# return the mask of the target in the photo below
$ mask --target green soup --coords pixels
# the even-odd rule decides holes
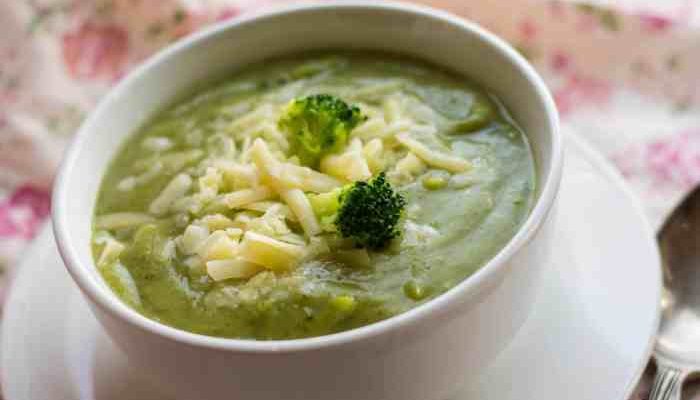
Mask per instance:
[[[323,335],[359,327],[405,312],[447,291],[479,269],[514,236],[531,209],[535,184],[534,163],[528,141],[496,98],[464,78],[414,60],[375,53],[327,53],[296,56],[255,65],[164,110],[129,139],[118,152],[102,181],[94,218],[93,255],[102,276],[120,298],[143,315],[179,329],[213,336],[253,339],[290,339]],[[337,195],[361,181],[375,182],[380,174],[404,203],[396,219],[377,205],[362,206],[352,222],[362,227],[368,214],[395,225],[389,238],[376,245],[377,224],[363,242],[344,234],[337,215],[338,203],[350,197]],[[352,123],[334,126],[322,111],[307,109],[300,126],[283,122],[293,106],[320,93],[347,107],[336,113]],[[306,146],[299,139],[304,132],[321,147]],[[313,137],[327,127],[328,141]]]

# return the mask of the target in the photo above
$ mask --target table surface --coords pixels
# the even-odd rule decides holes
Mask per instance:
[[[505,38],[530,59],[550,87],[561,114],[563,129],[586,138],[620,170],[636,194],[641,198],[650,221],[657,227],[676,202],[700,181],[700,114],[697,108],[700,91],[700,4],[691,0],[620,0],[560,1],[508,0],[489,2],[477,0],[424,0],[420,2],[447,9],[472,19]],[[283,0],[167,0],[156,2],[125,0],[40,0],[0,3],[0,233],[0,302],[23,250],[49,216],[51,183],[63,150],[81,121],[102,95],[134,66],[164,46],[204,26],[256,9],[287,2]],[[700,400],[700,388],[689,384],[683,398]],[[644,397],[648,382],[643,381],[637,398]]]

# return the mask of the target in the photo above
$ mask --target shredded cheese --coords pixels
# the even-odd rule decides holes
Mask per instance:
[[[247,211],[243,211],[245,212],[240,212],[236,214],[233,221],[234,227],[240,229],[244,231],[250,229],[251,224],[253,220],[257,218],[254,213]]]
[[[192,255],[196,253],[209,236],[209,230],[205,227],[194,225],[189,225],[185,230],[182,236],[176,242],[184,254],[188,255]]]
[[[282,163],[280,175],[279,179],[281,183],[289,187],[298,188],[304,191],[322,193],[330,191],[338,187],[342,186],[342,182],[335,178],[326,174],[314,170],[310,168],[297,165],[290,163]]]
[[[218,194],[220,188],[222,184],[222,175],[220,171],[216,168],[212,167],[208,167],[204,175],[198,179],[199,192],[207,197],[212,197]]]
[[[239,256],[243,260],[258,264],[275,271],[286,271],[294,268],[303,257],[305,253],[303,246],[295,245],[271,238],[248,230],[244,235],[240,245]]]
[[[257,139],[254,143],[252,149],[252,157],[259,170],[263,172],[267,179],[273,186],[280,196],[287,204],[298,220],[307,235],[310,236],[316,235],[321,232],[320,226],[308,200],[303,191],[297,188],[289,188],[280,179],[282,167],[278,161],[272,155],[264,141]]]
[[[121,180],[117,185],[117,189],[121,191],[128,191],[133,190],[136,186],[136,177],[132,176],[130,176]]]
[[[395,136],[399,142],[428,164],[434,167],[457,173],[465,171],[472,167],[469,161],[450,155],[431,150],[423,144],[405,134],[399,134]]]
[[[166,213],[174,202],[183,196],[190,188],[192,184],[192,178],[186,174],[178,174],[161,192],[150,205],[149,212],[156,215],[162,215]]]
[[[381,139],[376,138],[369,141],[364,147],[362,151],[365,159],[370,170],[373,174],[377,174],[384,170],[385,166],[385,161],[382,157],[383,149],[384,147]]]
[[[282,169],[281,163],[277,160],[275,158],[270,151],[266,143],[260,139],[256,139],[251,147],[250,154],[254,163],[265,179],[270,183],[277,186],[276,189],[285,189],[280,186],[280,180]]]
[[[391,171],[391,175],[399,178],[403,180],[412,180],[416,176],[423,172],[428,167],[422,160],[412,153],[408,153],[407,155],[396,163],[395,168]]]
[[[395,79],[396,80],[383,81],[375,81],[369,82],[363,87],[352,92],[351,97],[359,99],[370,99],[378,96],[385,95],[395,92],[402,88],[405,84],[403,80]]]
[[[211,214],[203,217],[195,223],[204,226],[210,231],[221,230],[234,227],[233,221],[227,217],[221,214]]]
[[[299,189],[290,189],[280,193],[280,197],[285,201],[298,220],[307,236],[313,236],[318,234],[322,231],[319,223],[309,201],[304,192]]]
[[[373,137],[379,137],[383,136],[382,132],[386,130],[387,126],[384,117],[380,118],[373,118],[369,119],[355,128],[353,131],[353,136],[365,139]]]
[[[206,262],[206,267],[208,275],[215,281],[220,281],[234,278],[238,279],[251,277],[264,269],[262,266],[237,258],[234,259],[218,260],[214,260]]]
[[[267,210],[261,217],[250,220],[247,224],[247,229],[266,235],[277,238],[291,233],[291,229],[286,224],[284,216],[281,212],[281,205],[274,205]]]
[[[225,231],[220,230],[213,233],[201,244],[197,250],[197,254],[205,261],[234,258],[236,256],[238,244],[229,237]]]
[[[142,147],[147,150],[154,152],[160,152],[169,150],[175,144],[171,140],[166,137],[148,137],[142,141]]]
[[[243,189],[226,194],[223,199],[223,202],[228,208],[233,209],[241,208],[248,204],[270,199],[274,196],[274,192],[269,188],[265,186],[261,186],[251,189]]]
[[[258,108],[233,121],[228,128],[228,132],[239,133],[245,130],[255,129],[256,127],[261,125],[265,121],[269,120],[272,112],[272,107],[268,103]]]
[[[370,169],[362,151],[362,144],[360,139],[355,138],[348,147],[347,151],[339,155],[333,154],[327,155],[321,160],[320,167],[322,171],[330,175],[347,182],[363,181],[369,179],[372,175]]]
[[[110,264],[114,262],[125,248],[123,244],[115,239],[108,237],[106,240],[103,248],[97,263],[98,266],[105,266]]]
[[[223,181],[225,182],[235,189],[252,187],[258,185],[259,178],[255,166],[246,164],[241,164],[230,160],[218,159],[211,162],[211,165],[221,171],[223,176]]]
[[[401,106],[397,98],[392,96],[387,98],[382,104],[383,114],[386,123],[390,124],[400,118],[401,112]]]
[[[252,211],[257,211],[263,213],[267,212],[270,208],[274,207],[278,207],[278,213],[288,220],[292,221],[296,221],[296,218],[287,205],[274,201],[260,201],[258,202],[250,203],[240,208]]]

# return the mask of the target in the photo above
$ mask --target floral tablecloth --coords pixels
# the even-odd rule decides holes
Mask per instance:
[[[484,1],[476,0],[421,0],[472,19],[507,39],[532,61],[551,88],[560,111],[564,129],[587,139],[617,166],[646,207],[647,214],[655,227],[683,194],[700,181],[700,30],[697,25],[700,3],[694,6],[692,0],[667,0],[655,2],[641,0],[574,2],[521,0]],[[83,118],[101,96],[134,66],[164,46],[204,26],[259,8],[273,6],[283,0],[29,0],[0,2],[0,271],[0,299],[23,249],[49,216],[51,183],[63,150]],[[700,399],[700,390],[688,388],[685,399]],[[648,385],[643,381],[635,398],[644,398]]]

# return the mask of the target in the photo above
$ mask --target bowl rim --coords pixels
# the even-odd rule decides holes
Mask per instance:
[[[507,265],[507,261],[534,236],[546,218],[556,199],[563,168],[563,146],[559,126],[559,119],[555,104],[546,86],[529,62],[501,38],[474,23],[451,13],[426,6],[394,1],[375,2],[370,0],[326,0],[291,4],[251,12],[239,17],[213,25],[161,50],[133,70],[102,99],[77,131],[61,163],[52,198],[52,213],[53,229],[59,251],[69,273],[89,300],[113,317],[141,330],[190,346],[247,353],[272,354],[297,352],[339,346],[368,339],[404,328],[425,318],[470,292],[474,293],[497,282],[499,274]],[[222,338],[189,332],[154,321],[132,309],[99,284],[80,257],[72,242],[69,218],[65,210],[70,197],[67,188],[74,166],[84,149],[83,144],[94,129],[100,116],[109,110],[112,99],[120,97],[130,83],[151,68],[174,57],[179,53],[204,42],[210,37],[235,27],[253,24],[283,15],[325,9],[358,9],[411,14],[424,18],[438,20],[473,34],[505,56],[531,83],[544,108],[551,135],[551,167],[545,171],[545,179],[541,188],[541,193],[528,217],[518,231],[498,253],[474,273],[444,293],[425,303],[387,319],[357,328],[327,335],[297,339],[260,341],[249,339]]]

